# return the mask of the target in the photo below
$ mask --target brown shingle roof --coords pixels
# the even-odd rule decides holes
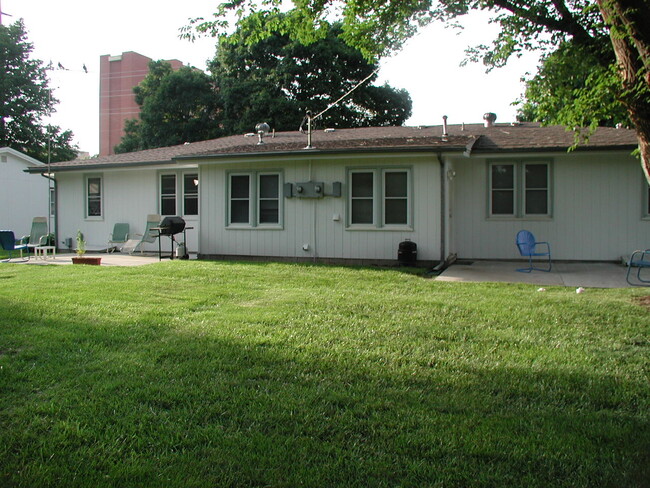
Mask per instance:
[[[177,159],[216,157],[259,154],[303,153],[307,151],[318,153],[353,151],[423,150],[434,151],[464,151],[468,147],[472,153],[514,151],[566,150],[574,144],[574,133],[560,126],[543,127],[533,123],[513,124],[498,124],[487,128],[480,124],[448,125],[448,137],[442,140],[442,126],[412,127],[380,127],[349,129],[338,129],[334,131],[314,131],[312,135],[312,149],[306,151],[307,135],[298,131],[269,134],[264,138],[264,144],[258,145],[258,136],[248,137],[238,135],[168,147],[115,155],[51,164],[52,171],[114,167],[126,167],[172,163]],[[638,144],[634,131],[627,129],[599,128],[580,149],[633,148]]]

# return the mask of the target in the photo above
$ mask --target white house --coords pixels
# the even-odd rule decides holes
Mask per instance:
[[[50,211],[49,181],[37,174],[29,174],[24,171],[31,168],[38,173],[46,171],[46,165],[39,161],[11,148],[3,147],[0,151],[0,228],[14,231],[15,236],[19,238],[30,233],[33,217],[47,217]]]
[[[457,125],[429,127],[388,127],[314,131],[309,148],[307,135],[296,131],[266,135],[261,144],[257,137],[234,136],[171,147],[51,165],[58,185],[58,245],[81,229],[91,244],[104,244],[115,222],[128,222],[133,232],[143,232],[147,214],[180,215],[191,228],[187,238],[189,250],[206,259],[230,258],[323,261],[357,263],[394,263],[399,243],[408,238],[417,244],[419,262],[436,263],[452,255],[469,259],[514,259],[519,256],[513,241],[518,230],[526,228],[551,244],[554,259],[614,261],[634,249],[650,246],[650,194],[638,161],[630,154],[637,144],[634,131],[601,127],[585,143],[570,153],[574,135],[561,127],[541,127],[537,124],[525,124]]]

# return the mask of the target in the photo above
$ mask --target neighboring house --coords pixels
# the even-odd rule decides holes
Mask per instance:
[[[48,171],[45,164],[11,148],[3,147],[0,151],[0,228],[13,231],[17,239],[30,233],[33,217],[47,217],[50,210],[49,180],[39,175],[25,173],[25,169],[32,169],[39,173]]]
[[[59,189],[59,244],[81,228],[90,243],[103,243],[115,222],[128,222],[133,232],[142,232],[148,214],[181,215],[194,230],[188,231],[188,247],[202,258],[262,258],[359,263],[395,263],[399,242],[409,239],[417,244],[419,261],[433,264],[452,255],[468,259],[516,259],[515,233],[524,227],[551,244],[554,260],[617,260],[634,249],[650,247],[650,195],[638,161],[630,154],[637,145],[634,131],[601,127],[587,143],[568,153],[574,136],[561,127],[545,127],[527,123],[438,127],[389,127],[314,131],[311,148],[307,149],[307,135],[294,131],[265,136],[263,145],[255,137],[233,136],[190,144],[52,165]]]

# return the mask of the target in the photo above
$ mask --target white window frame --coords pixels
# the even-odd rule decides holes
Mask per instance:
[[[548,219],[552,218],[553,185],[552,172],[552,161],[548,160],[495,160],[488,162],[487,171],[487,215],[489,219],[525,219],[529,220],[540,219]],[[498,213],[494,213],[493,206],[493,192],[498,189],[493,188],[492,178],[493,172],[493,167],[509,165],[513,167],[513,214]],[[526,188],[526,167],[530,165],[546,165],[547,175],[547,184],[546,188]],[[538,191],[541,190],[546,190],[547,213],[526,213],[526,197],[528,191]]]
[[[358,230],[413,231],[413,188],[412,167],[391,166],[389,167],[366,167],[348,168],[347,175],[347,230]],[[386,197],[386,178],[388,173],[406,173],[407,181],[407,193],[405,197],[395,197],[393,198],[406,199],[406,223],[394,224],[390,224],[386,223],[386,201],[392,197]],[[369,197],[353,197],[353,187],[352,183],[353,175],[359,173],[371,173],[373,177],[372,209],[373,215],[371,223],[354,223],[352,220],[352,203],[354,199],[369,199]]]
[[[226,220],[225,224],[227,229],[253,229],[262,230],[269,229],[273,230],[278,229],[283,229],[284,199],[283,196],[283,173],[279,170],[265,170],[263,171],[233,171],[227,173],[226,182]],[[270,223],[260,223],[260,177],[273,175],[278,177],[278,222]],[[249,186],[248,199],[241,198],[240,200],[248,200],[248,222],[232,222],[232,178],[236,176],[244,176],[248,177]]]
[[[104,216],[104,196],[103,179],[103,175],[99,174],[88,174],[84,176],[84,216],[86,220],[103,220]],[[89,211],[89,207],[91,195],[89,193],[89,185],[90,181],[95,179],[99,179],[99,208],[100,210],[99,215],[90,215]]]

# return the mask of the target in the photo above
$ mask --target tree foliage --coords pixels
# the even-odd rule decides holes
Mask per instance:
[[[377,86],[370,85],[377,77],[376,66],[365,59],[359,50],[348,46],[340,37],[341,25],[327,26],[326,36],[307,46],[276,32],[253,43],[245,42],[251,37],[250,26],[241,28],[231,36],[220,38],[216,55],[209,66],[219,90],[224,111],[222,121],[226,133],[251,132],[257,123],[266,122],[278,130],[296,130],[308,108],[315,114],[322,112],[361,82],[366,80],[346,98],[333,106],[323,115],[322,124],[333,127],[351,127],[387,125],[402,125],[411,113],[412,103],[407,91],[395,89],[387,85]]]
[[[458,18],[474,10],[489,10],[492,14],[492,21],[500,24],[500,33],[491,45],[474,46],[469,51],[470,59],[481,60],[490,68],[505,65],[510,57],[526,50],[541,49],[546,51],[545,66],[549,62],[548,71],[557,70],[560,63],[582,52],[597,62],[598,72],[592,76],[582,72],[585,87],[564,87],[563,92],[572,98],[563,101],[555,100],[548,105],[559,104],[565,115],[569,115],[568,105],[577,100],[570,117],[577,122],[586,122],[592,126],[598,123],[602,113],[592,108],[599,106],[600,97],[607,96],[602,105],[609,105],[608,87],[614,87],[614,97],[623,104],[638,136],[644,170],[650,183],[650,2],[634,0],[462,0],[375,0],[293,0],[294,9],[282,19],[267,23],[262,20],[274,17],[283,0],[236,0],[221,4],[213,20],[193,19],[184,32],[190,38],[195,32],[218,34],[228,31],[227,14],[235,12],[238,24],[251,27],[254,41],[267,36],[273,30],[307,43],[324,36],[323,26],[326,19],[334,17],[342,20],[343,29],[341,35],[347,43],[361,50],[367,58],[374,58],[396,50],[420,27],[434,21],[454,22]],[[608,40],[611,46],[609,53],[602,49],[602,39]],[[614,65],[611,55],[612,49],[616,60]],[[564,46],[555,56],[551,54]]]
[[[616,72],[615,57],[610,44],[603,47],[609,50],[610,63],[603,63],[589,50],[569,40],[560,45],[558,49],[544,56],[541,61],[537,74],[526,81],[525,97],[518,102],[520,106],[518,118],[524,121],[537,121],[547,125],[558,124],[575,127],[615,126],[619,124],[626,126],[630,125],[629,115],[624,105],[616,95],[620,81]]]
[[[20,20],[8,26],[0,25],[0,110],[0,147],[11,147],[43,162],[48,161],[48,154],[51,162],[75,159],[77,150],[72,144],[72,132],[63,131],[57,126],[43,124],[42,119],[52,114],[58,101],[52,95],[51,90],[48,86],[47,69],[40,60],[29,58],[34,46],[27,41],[27,36],[23,22]]]
[[[115,147],[115,152],[120,153],[168,146],[214,138],[224,134],[219,122],[221,111],[215,87],[210,77],[201,71],[186,66],[174,71],[169,63],[162,61],[152,61],[149,65],[149,72],[141,84],[134,88],[136,102],[140,107],[140,118],[129,120],[125,123],[125,135],[119,145]]]

